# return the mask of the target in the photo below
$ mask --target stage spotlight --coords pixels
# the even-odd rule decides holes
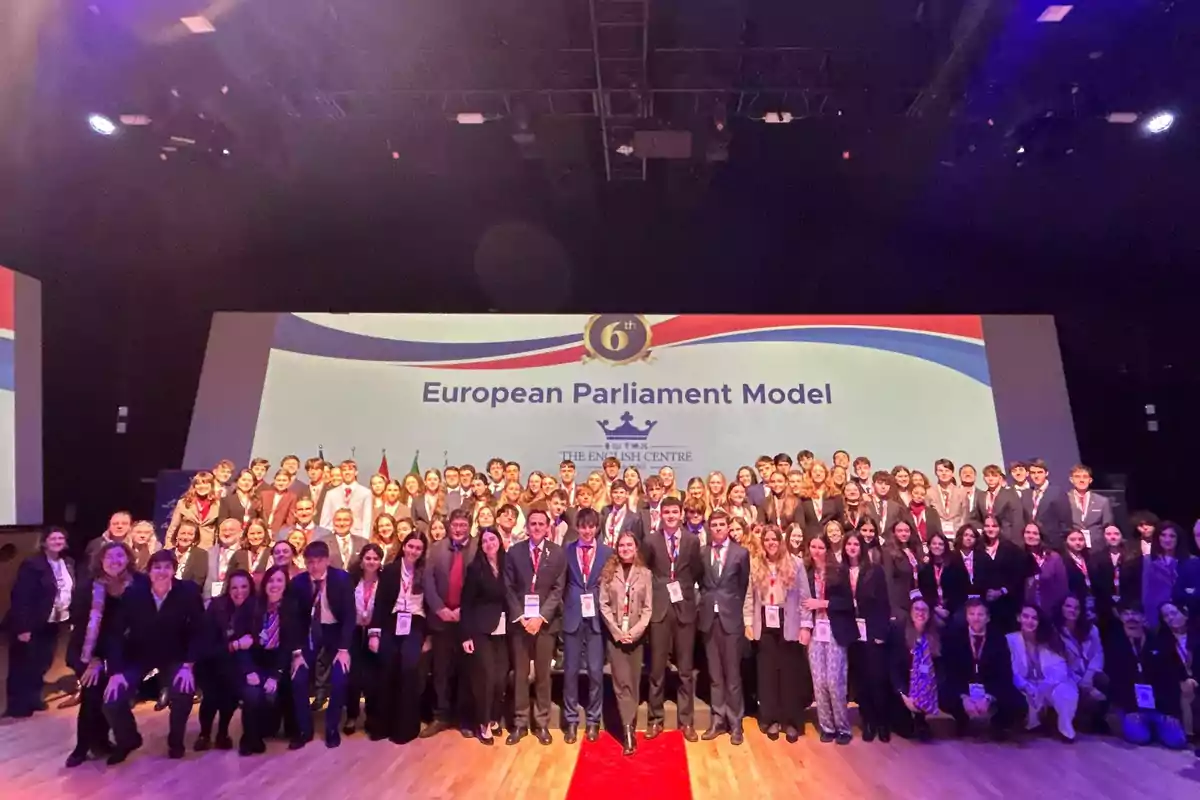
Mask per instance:
[[[1144,130],[1150,134],[1159,134],[1167,132],[1173,125],[1175,121],[1175,115],[1168,111],[1160,111],[1151,115],[1145,122],[1143,126]]]
[[[92,131],[103,136],[111,136],[116,132],[117,128],[116,124],[106,116],[99,114],[91,114],[88,118],[88,124]]]

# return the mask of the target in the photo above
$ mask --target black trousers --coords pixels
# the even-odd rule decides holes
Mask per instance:
[[[610,638],[607,642],[607,649],[613,687],[620,717],[623,726],[631,726],[636,724],[640,684],[644,660],[644,650],[645,636],[634,643],[626,645],[615,642]]]
[[[530,662],[533,661],[536,685],[532,705],[533,728],[547,728],[550,722],[551,692],[551,662],[557,646],[557,635],[549,632],[548,627],[544,624],[537,635],[531,635],[519,626],[513,630],[509,637],[513,653],[514,689],[514,724],[517,729],[530,729],[531,710],[530,693]]]
[[[360,715],[361,701],[365,698],[367,705],[377,700],[377,694],[375,690],[379,684],[378,672],[382,668],[378,654],[371,653],[367,645],[366,627],[358,626],[355,631],[350,651],[351,663],[346,702],[346,722],[356,721]]]
[[[723,724],[726,729],[732,731],[741,730],[744,711],[741,665],[742,644],[745,640],[741,628],[735,633],[727,633],[719,618],[714,618],[710,629],[704,633],[706,659],[712,685],[711,694],[712,726],[716,727]]]
[[[198,684],[202,694],[198,715],[201,736],[211,736],[214,719],[217,723],[218,736],[227,736],[233,715],[237,708],[241,695],[240,683],[245,682],[239,674],[232,656],[223,654],[218,656],[205,659],[197,664],[196,675]],[[170,691],[166,673],[160,677],[160,685]]]
[[[43,623],[30,630],[30,642],[20,642],[16,636],[25,631],[12,631],[9,638],[9,672],[6,687],[6,713],[10,716],[22,717],[32,715],[39,707],[42,700],[44,676],[52,664],[60,630],[61,623]]]
[[[504,635],[491,635],[474,637],[475,652],[467,657],[472,677],[473,718],[477,727],[502,721],[505,716],[505,701],[509,669],[508,637]]]
[[[103,713],[112,729],[117,747],[123,749],[133,749],[138,745],[140,738],[132,707],[137,688],[149,668],[132,667],[125,671],[126,684],[111,701],[104,701]],[[167,679],[169,704],[169,721],[168,746],[173,749],[183,748],[185,730],[194,700],[194,691],[183,692],[174,683],[180,664],[158,667],[160,673]]]
[[[672,606],[662,621],[650,624],[650,671],[648,693],[648,722],[661,724],[664,719],[665,687],[668,659],[672,657],[679,673],[680,684],[677,697],[678,719],[680,727],[693,725],[695,688],[694,659],[696,643],[696,627],[694,623],[684,623],[679,620],[677,610]]]
[[[449,623],[441,622],[442,628],[432,633],[432,662],[434,697],[434,719],[460,726],[469,725],[471,716],[468,706],[470,699],[470,671],[463,649],[459,623]]]
[[[1024,719],[1027,712],[1027,702],[1021,692],[1013,687],[1004,687],[996,697],[992,705],[993,712],[988,724],[994,730],[1006,731],[1012,728],[1018,719]],[[947,691],[939,693],[939,705],[944,711],[952,716],[960,727],[966,727],[971,721],[965,710],[961,696]]]
[[[267,691],[267,681],[274,674],[264,671],[255,671],[259,683],[253,686],[245,682],[244,677],[240,689],[243,744],[261,745],[266,737],[273,734],[278,730],[280,717],[283,713],[285,699],[291,697],[288,692],[286,672],[277,680],[273,691]]]
[[[382,667],[374,674],[377,682],[373,689],[368,689],[366,709],[366,732],[375,739],[385,737],[398,744],[406,743],[416,738],[420,730],[420,716],[422,696],[424,692],[427,661],[422,652],[425,635],[425,619],[419,615],[413,615],[411,632],[403,637],[386,630],[380,645],[379,657]],[[373,694],[378,698],[376,702],[370,701]]]
[[[811,679],[803,646],[799,643],[785,640],[782,628],[767,628],[764,620],[758,645],[757,671],[758,687],[758,718],[761,725],[768,726],[775,724],[800,729],[804,727],[804,711],[809,703],[803,699],[812,695]]]
[[[889,727],[891,723],[892,694],[889,675],[886,645],[876,643],[872,641],[855,641],[849,649],[849,671],[854,680],[853,691],[858,703],[862,725],[876,729]]]
[[[104,713],[104,705],[103,694],[108,675],[102,671],[96,685],[89,687],[80,686],[80,702],[78,708],[76,730],[76,750],[82,752],[106,747],[110,744],[109,739],[110,727]],[[82,678],[82,672],[77,675]]]

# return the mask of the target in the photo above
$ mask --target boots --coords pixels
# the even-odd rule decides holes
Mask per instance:
[[[632,755],[636,752],[637,746],[635,727],[632,725],[626,725],[624,728],[623,755],[628,756]]]

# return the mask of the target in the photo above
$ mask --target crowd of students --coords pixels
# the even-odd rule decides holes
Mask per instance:
[[[648,477],[612,458],[581,482],[571,461],[522,477],[521,465],[493,458],[480,473],[469,464],[359,484],[355,462],[305,461],[288,456],[269,482],[263,458],[236,474],[230,461],[195,475],[160,544],[152,526],[120,511],[76,564],[61,530],[49,530],[38,553],[22,563],[12,597],[7,715],[28,716],[45,707],[40,692],[61,631],[70,629],[66,660],[79,679],[77,740],[69,767],[98,756],[119,764],[143,743],[131,707],[142,697],[169,711],[168,755],[184,757],[186,724],[199,694],[197,750],[234,748],[230,722],[241,709],[240,753],[251,757],[281,732],[293,750],[310,743],[319,711],[327,748],[356,732],[402,744],[453,729],[484,744],[552,741],[552,724],[568,744],[600,737],[605,664],[609,666],[625,754],[635,753],[638,707],[647,702],[647,740],[662,733],[668,673],[677,672],[677,723],[687,741],[727,736],[740,745],[748,707],[767,737],[795,743],[805,732],[812,704],[821,741],[847,745],[853,738],[848,703],[858,702],[861,740],[931,739],[930,716],[951,716],[957,734],[999,738],[1051,724],[1061,740],[1075,741],[1077,726],[1106,735],[1113,717],[1127,742],[1185,748],[1197,714],[1196,650],[1200,644],[1200,521],[1191,531],[1142,511],[1131,516],[1126,535],[1083,465],[1069,471],[1070,487],[1051,486],[1047,465],[1038,459],[980,471],[939,459],[929,476],[903,466],[876,472],[867,458],[836,452],[830,466],[803,450],[794,461],[786,453],[679,487],[669,466]],[[703,735],[694,729],[697,680],[709,688],[711,722]],[[564,671],[562,719],[551,722],[551,673]]]

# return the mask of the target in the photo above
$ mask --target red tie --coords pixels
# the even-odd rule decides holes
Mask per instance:
[[[582,572],[585,584],[589,579],[593,555],[591,546],[587,545],[581,546],[583,559],[583,565]]]
[[[344,496],[346,501],[349,501],[352,491],[351,487],[347,487],[344,491]]]

